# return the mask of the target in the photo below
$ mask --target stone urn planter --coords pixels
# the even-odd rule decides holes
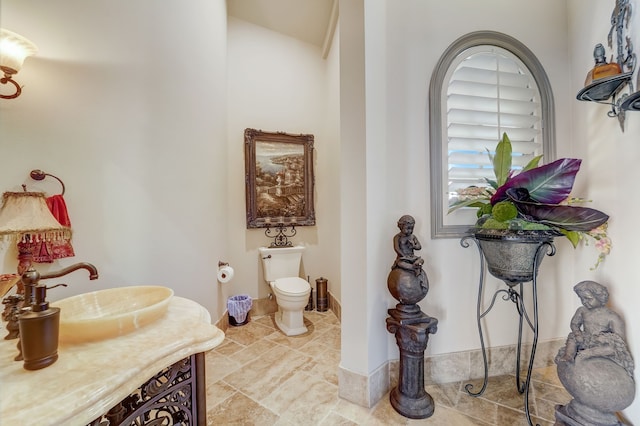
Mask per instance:
[[[537,273],[540,264],[546,254],[553,255],[556,250],[551,244],[558,233],[553,231],[523,230],[500,230],[494,229],[472,228],[472,234],[481,249],[487,263],[488,271],[495,277],[504,281],[510,288],[517,284],[532,281]]]

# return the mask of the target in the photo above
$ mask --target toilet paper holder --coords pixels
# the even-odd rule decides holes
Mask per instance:
[[[234,276],[234,271],[232,267],[226,262],[219,261],[218,264],[217,278],[220,283],[224,284],[229,282]]]

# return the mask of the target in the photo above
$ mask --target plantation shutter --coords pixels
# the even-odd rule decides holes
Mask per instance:
[[[468,54],[459,55],[460,60],[450,67],[448,85],[443,85],[442,110],[446,112],[446,131],[448,147],[447,157],[448,165],[448,185],[449,201],[457,196],[456,190],[472,185],[487,186],[485,178],[494,179],[493,167],[489,157],[503,133],[507,133],[513,145],[513,169],[523,168],[534,156],[542,154],[540,93],[535,81],[527,67],[512,53],[499,47],[486,45],[468,49]]]

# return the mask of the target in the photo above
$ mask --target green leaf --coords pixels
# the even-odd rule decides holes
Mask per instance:
[[[486,151],[489,158],[489,160],[493,165],[494,159],[494,157],[491,152],[488,148],[485,148]]]
[[[497,181],[486,178],[485,177],[485,181],[494,189],[497,189],[498,187]]]
[[[511,171],[512,163],[512,145],[506,133],[503,133],[503,137],[496,147],[496,152],[493,161],[494,171],[498,185],[502,186],[507,180]]]
[[[540,155],[535,157],[521,170],[524,171],[525,171],[538,167],[539,163],[543,156],[544,155]]]
[[[453,203],[449,206],[448,213],[449,214],[458,209],[463,207],[467,207],[480,208],[486,204],[488,204],[488,201],[483,201],[476,199],[468,199],[461,201],[457,201]]]
[[[575,249],[577,247],[580,240],[580,233],[576,231],[567,231],[563,229],[558,230],[565,235],[569,240]]]

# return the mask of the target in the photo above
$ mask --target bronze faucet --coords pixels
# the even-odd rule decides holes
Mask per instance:
[[[35,300],[35,291],[41,279],[48,279],[61,277],[79,269],[85,269],[90,272],[89,280],[94,280],[98,278],[98,272],[95,266],[89,263],[81,262],[69,266],[58,271],[41,274],[31,266],[28,270],[22,273],[21,280],[24,287],[24,294],[5,298],[2,303],[7,305],[3,313],[3,320],[8,320],[7,329],[11,332],[4,339],[13,339],[19,336],[11,330],[17,330],[18,315],[23,309],[31,307]]]
[[[79,269],[86,269],[89,273],[89,279],[94,280],[98,278],[98,270],[91,263],[81,262],[68,266],[57,271],[41,274],[32,267],[22,274],[21,278],[25,291],[21,306],[14,306],[12,310],[13,314],[7,324],[10,334],[4,339],[19,338],[18,346],[19,354],[13,359],[17,361],[24,360],[24,368],[28,370],[38,370],[54,363],[58,358],[58,339],[60,319],[60,308],[50,306],[46,299],[47,290],[64,284],[59,284],[52,287],[41,285],[38,281],[61,277]],[[18,333],[11,333],[17,324]]]
[[[24,306],[29,306],[33,303],[35,295],[34,290],[40,280],[47,279],[56,278],[64,276],[79,269],[85,269],[90,272],[89,279],[94,280],[98,278],[98,272],[95,266],[86,262],[81,262],[69,266],[60,270],[43,274],[40,273],[32,267],[22,274],[21,279],[25,289],[24,302],[23,301]]]
[[[14,360],[24,360],[24,368],[28,370],[35,370],[47,367],[56,361],[58,357],[58,341],[60,317],[60,308],[50,306],[46,299],[46,290],[57,286],[49,287],[39,284],[40,280],[61,277],[79,269],[86,269],[89,273],[90,280],[98,279],[98,272],[95,266],[89,263],[81,262],[69,266],[58,271],[41,274],[32,267],[22,274],[21,278],[25,291],[23,305],[18,314],[11,318],[14,326],[16,320],[19,324],[19,336],[20,340],[18,346],[20,352]]]
[[[33,268],[31,268],[22,275],[22,281],[24,285],[37,285],[39,280],[46,279],[57,278],[66,275],[79,269],[86,269],[90,273],[89,279],[94,280],[98,278],[98,272],[95,266],[89,263],[81,262],[69,266],[58,271],[42,274]]]

